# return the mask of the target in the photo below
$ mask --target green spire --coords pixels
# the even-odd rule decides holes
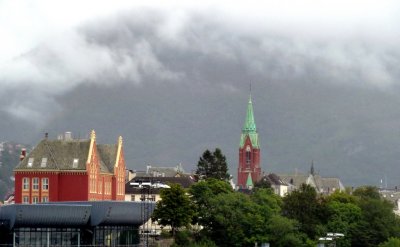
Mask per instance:
[[[253,181],[252,180],[251,173],[248,173],[248,175],[246,183],[246,188],[253,188]]]
[[[253,107],[251,97],[251,95],[250,95],[248,103],[246,117],[241,136],[240,145],[241,149],[243,147],[246,140],[246,137],[249,136],[252,144],[253,148],[259,148],[258,137],[258,135],[254,118]]]
[[[253,108],[252,104],[251,95],[250,95],[248,104],[247,109],[247,113],[245,123],[242,131],[245,132],[256,132],[256,125],[254,119]]]

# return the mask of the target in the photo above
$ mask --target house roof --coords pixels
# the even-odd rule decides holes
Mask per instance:
[[[37,146],[18,164],[14,171],[25,170],[68,170],[85,171],[88,157],[90,151],[91,139],[73,139],[49,140],[46,138],[39,142]],[[109,145],[103,144],[96,144],[96,148],[99,159],[100,169],[101,172],[109,173],[113,173],[115,164],[117,157],[118,144],[113,144]]]
[[[334,189],[335,190],[343,190],[345,189],[339,178],[329,177],[322,177],[319,175],[315,175],[314,178],[315,181],[318,189],[321,191],[319,192],[328,192]]]
[[[295,185],[293,186],[300,187],[302,183],[306,184],[310,184],[311,181],[311,185],[315,185],[315,184],[310,177],[310,175],[308,175],[300,173],[295,173],[297,174],[277,174],[281,179],[284,182],[288,184]]]
[[[139,171],[135,173],[139,177],[174,177],[182,175],[186,175],[184,170],[181,164],[177,164],[179,165],[168,167],[164,167],[149,165],[147,165],[146,171]]]
[[[116,160],[117,156],[117,152],[118,146],[114,144],[97,144],[97,150],[101,159],[101,160],[105,166],[105,169],[108,169],[106,170],[112,172],[114,171],[114,167]]]
[[[51,140],[43,139],[18,165],[14,170],[36,170],[40,169],[49,170],[86,170],[86,163],[88,155],[90,143],[90,140]],[[74,159],[78,159],[77,167],[73,167]],[[47,162],[45,166],[42,165],[43,158],[47,158]]]
[[[272,184],[270,185],[287,185],[287,183],[286,183],[277,175],[273,173],[271,173],[264,177]]]
[[[141,192],[143,190],[140,188],[134,187],[129,184],[132,182],[149,182],[156,183],[169,184],[173,183],[175,184],[179,184],[184,188],[189,188],[192,184],[196,183],[195,182],[193,178],[184,176],[186,177],[136,177],[131,180],[127,183],[125,185],[125,193],[128,194],[136,194]],[[155,194],[159,193],[160,189],[158,188],[152,188],[152,192]]]

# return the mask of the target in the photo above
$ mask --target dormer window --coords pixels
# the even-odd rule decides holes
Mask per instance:
[[[34,160],[34,158],[29,158],[28,161],[27,167],[28,165],[28,167],[32,167]]]
[[[41,162],[41,166],[42,168],[47,166],[47,158],[45,157],[43,157]]]
[[[75,158],[73,161],[72,167],[75,168],[77,168],[78,167],[79,159]]]

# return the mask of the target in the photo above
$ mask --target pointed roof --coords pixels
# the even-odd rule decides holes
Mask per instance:
[[[253,108],[251,96],[250,94],[247,109],[246,119],[242,131],[245,132],[256,132],[256,126],[254,118]]]
[[[253,187],[253,183],[251,175],[251,173],[248,173],[248,175],[246,183],[246,188],[248,188]]]
[[[259,148],[258,135],[254,118],[253,108],[251,96],[250,94],[247,109],[246,117],[244,125],[242,129],[240,144],[241,149],[244,145],[246,141],[246,137],[249,136],[253,148]]]

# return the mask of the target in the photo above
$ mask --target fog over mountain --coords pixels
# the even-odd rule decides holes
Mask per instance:
[[[49,131],[51,139],[63,131],[72,131],[76,137],[86,137],[91,129],[95,129],[100,143],[116,142],[118,135],[124,136],[127,165],[134,169],[143,169],[146,164],[175,165],[181,162],[187,170],[194,169],[200,155],[207,148],[220,147],[227,156],[231,173],[236,176],[239,139],[244,120],[251,82],[255,117],[261,145],[262,167],[265,172],[283,172],[308,171],[313,159],[317,171],[326,176],[339,176],[346,185],[379,184],[385,177],[389,186],[398,185],[400,152],[400,68],[400,27],[400,4],[390,0],[383,4],[366,1],[327,1],[323,4],[304,0],[294,4],[287,0],[279,4],[269,1],[260,6],[251,1],[239,5],[175,2],[170,7],[151,3],[134,5],[124,1],[118,1],[113,5],[81,5],[74,1],[56,6],[50,1],[40,1],[27,5],[23,1],[0,1],[0,33],[5,37],[0,52],[0,139],[36,144]]]

